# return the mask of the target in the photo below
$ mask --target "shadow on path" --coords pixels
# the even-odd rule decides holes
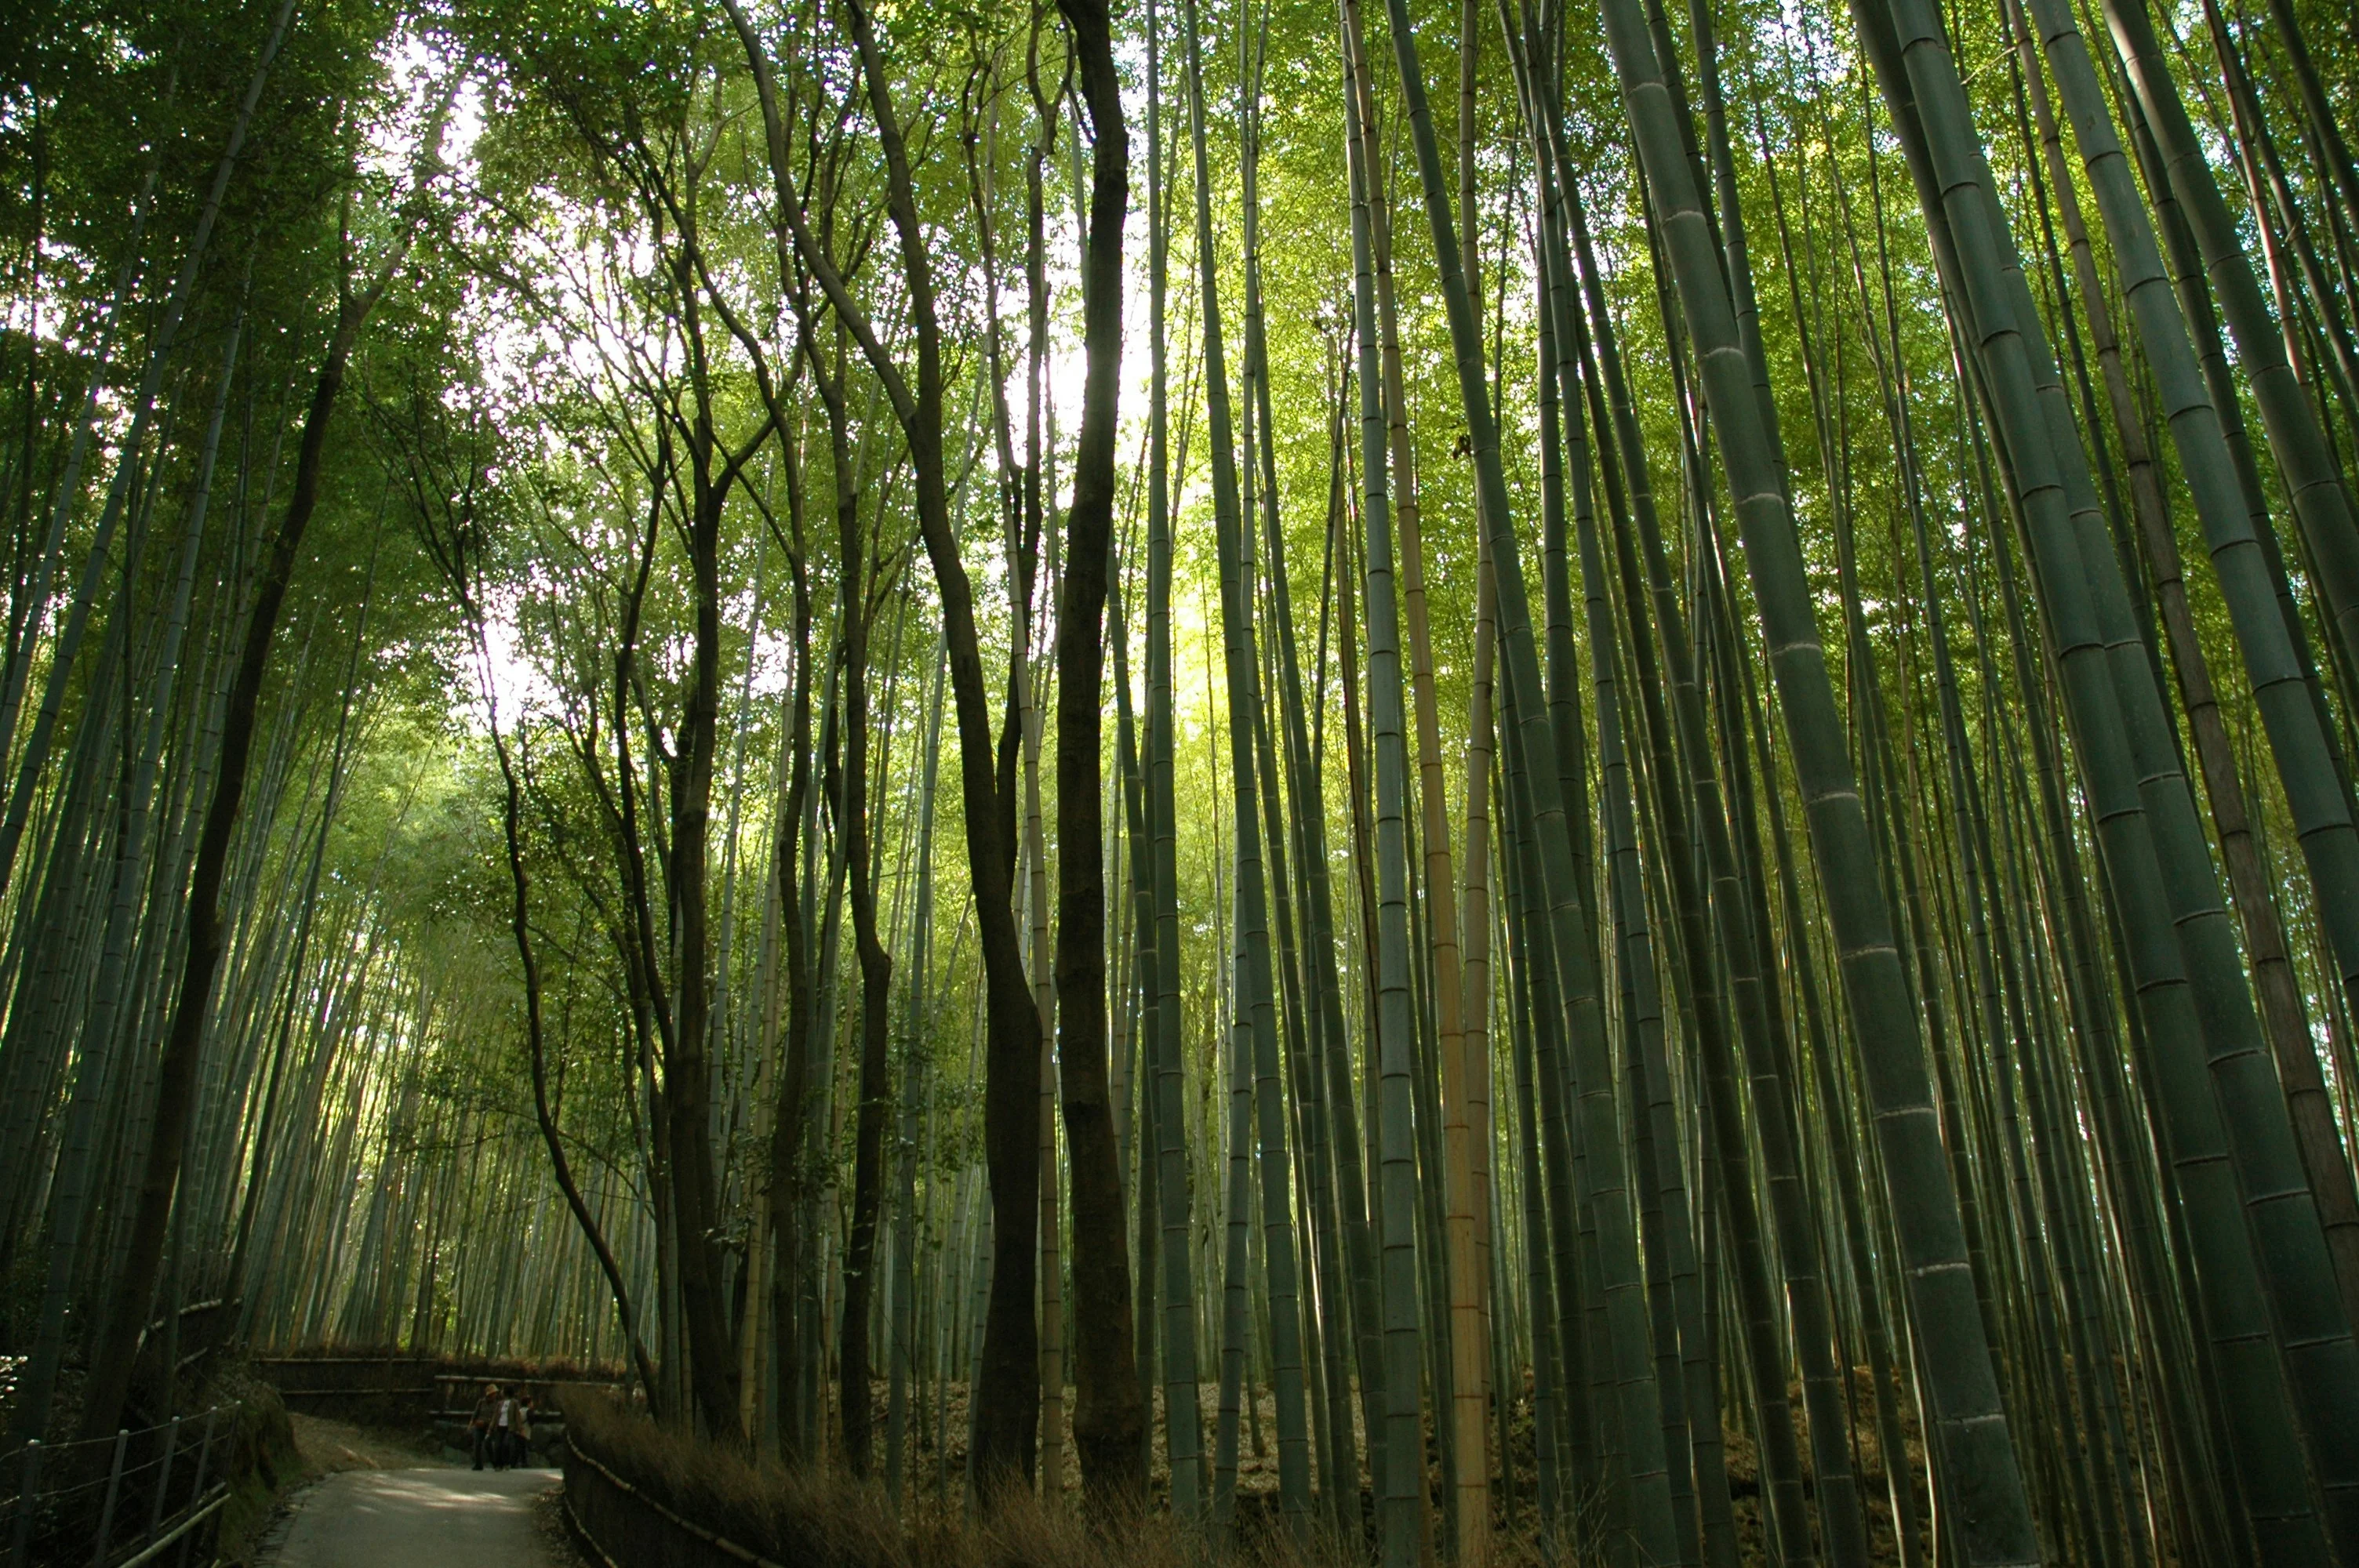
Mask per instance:
[[[462,1565],[497,1563],[503,1568],[539,1568],[552,1561],[535,1519],[535,1498],[560,1485],[561,1476],[554,1470],[476,1471],[452,1466],[398,1470],[353,1470],[328,1476],[296,1498],[291,1517],[260,1559],[266,1568],[458,1568]]]

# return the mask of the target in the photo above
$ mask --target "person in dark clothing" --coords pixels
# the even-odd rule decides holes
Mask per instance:
[[[510,1463],[515,1467],[526,1467],[530,1462],[531,1423],[533,1411],[532,1400],[529,1392],[519,1387],[513,1399],[509,1428]]]
[[[480,1471],[484,1468],[488,1450],[496,1464],[498,1457],[494,1424],[498,1413],[501,1391],[496,1385],[487,1384],[473,1412],[471,1420],[473,1469]]]

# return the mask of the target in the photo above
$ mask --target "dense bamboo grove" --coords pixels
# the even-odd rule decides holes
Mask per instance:
[[[7,614],[0,681],[0,1304],[11,1444],[168,1413],[198,1352],[340,1343],[620,1363],[658,1419],[763,1459],[873,1476],[897,1506],[982,1507],[1018,1487],[1208,1533],[1327,1538],[1390,1567],[1537,1550],[1627,1563],[2359,1563],[2359,36],[2334,0],[1911,0],[1032,4],[44,3],[6,29],[0,451]]]

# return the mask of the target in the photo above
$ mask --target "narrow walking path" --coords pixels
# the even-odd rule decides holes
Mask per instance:
[[[454,1465],[388,1470],[349,1470],[328,1476],[299,1496],[292,1515],[259,1559],[266,1568],[445,1568],[453,1563],[498,1563],[503,1568],[558,1568],[560,1562],[535,1519],[535,1498],[560,1485],[560,1473],[547,1468],[479,1472]]]

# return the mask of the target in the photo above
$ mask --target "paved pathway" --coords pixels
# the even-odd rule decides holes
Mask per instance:
[[[395,1470],[351,1470],[331,1476],[300,1494],[290,1518],[261,1559],[272,1568],[450,1568],[455,1564],[499,1564],[501,1568],[541,1568],[554,1562],[534,1519],[534,1498],[560,1484],[560,1473],[549,1468],[494,1471],[449,1466]]]

